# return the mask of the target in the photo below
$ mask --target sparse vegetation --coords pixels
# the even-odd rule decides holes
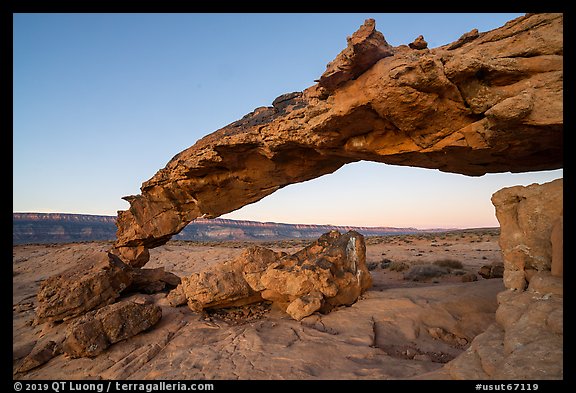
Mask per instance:
[[[395,261],[391,263],[388,266],[391,271],[401,272],[409,269],[411,267],[407,264],[408,263]]]
[[[448,268],[432,264],[423,264],[414,266],[408,272],[404,274],[404,280],[419,281],[425,281],[431,278],[435,278],[449,273]]]
[[[451,259],[441,259],[433,262],[433,264],[438,266],[445,267],[451,269],[461,269],[463,268],[463,264],[459,261]]]
[[[391,260],[387,258],[383,258],[380,263],[381,268],[384,269],[389,267],[392,262]]]
[[[372,271],[378,268],[380,265],[378,262],[368,262],[367,261],[366,266],[369,271]]]

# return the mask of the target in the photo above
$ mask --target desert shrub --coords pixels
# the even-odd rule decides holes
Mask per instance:
[[[433,264],[441,267],[445,267],[451,269],[461,269],[463,268],[463,264],[459,261],[450,259],[440,259],[442,260],[437,260],[433,262]]]
[[[395,262],[391,262],[388,266],[391,271],[395,271],[400,272],[407,270],[411,267],[410,266],[404,262],[393,261]]]
[[[419,281],[425,281],[431,278],[439,277],[449,273],[448,269],[445,267],[432,264],[415,265],[409,271],[404,274],[404,280]]]
[[[368,262],[367,261],[366,266],[369,271],[375,270],[380,264],[377,262]]]
[[[392,262],[391,260],[387,258],[383,258],[380,263],[381,268],[384,269],[389,267],[389,266]]]

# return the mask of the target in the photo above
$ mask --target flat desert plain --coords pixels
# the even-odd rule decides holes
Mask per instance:
[[[259,379],[448,379],[441,366],[466,350],[475,336],[483,332],[494,320],[497,293],[505,289],[501,279],[485,279],[476,274],[481,266],[502,261],[496,227],[445,232],[366,238],[367,262],[374,284],[354,305],[340,307],[325,315],[316,313],[297,322],[265,302],[246,306],[195,313],[185,306],[170,307],[165,293],[124,295],[138,302],[154,302],[162,307],[162,320],[152,328],[136,336],[113,345],[97,357],[72,359],[60,354],[36,369],[13,375],[18,379]],[[63,334],[68,323],[34,325],[35,295],[42,280],[72,267],[84,253],[109,249],[111,242],[92,242],[42,245],[21,245],[13,247],[13,371],[39,340]],[[252,243],[242,242],[207,243],[172,241],[153,250],[147,268],[161,267],[181,277],[234,258]],[[281,252],[294,253],[309,244],[311,239],[256,243]],[[439,276],[410,274],[413,266],[424,265],[445,266],[437,271],[446,273]]]

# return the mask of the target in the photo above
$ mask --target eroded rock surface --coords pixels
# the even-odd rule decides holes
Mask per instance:
[[[110,254],[95,254],[68,271],[44,281],[38,294],[37,322],[65,321],[89,312],[72,323],[63,342],[47,340],[25,347],[30,352],[21,370],[30,370],[63,351],[73,357],[95,356],[111,345],[146,329],[161,320],[160,306],[130,302],[113,303],[128,286],[153,293],[178,280],[159,271],[142,273],[139,269],[149,260],[149,249],[163,244],[195,217],[215,217],[261,199],[282,187],[333,172],[346,163],[362,160],[423,167],[475,176],[490,172],[554,169],[562,167],[563,124],[562,91],[563,71],[562,14],[539,14],[522,17],[488,33],[469,32],[451,45],[428,50],[421,39],[392,49],[369,21],[349,39],[348,47],[329,66],[317,84],[304,91],[286,94],[205,138],[173,158],[163,169],[142,185],[141,195],[129,196],[130,210],[119,212],[117,240]],[[344,361],[368,365],[362,369],[355,368],[353,376],[389,378],[414,376],[433,369],[428,363],[444,362],[458,355],[466,344],[492,322],[493,310],[480,301],[482,311],[468,316],[469,308],[455,300],[429,314],[428,299],[405,299],[394,305],[403,313],[390,313],[390,293],[385,301],[367,315],[350,306],[346,318],[311,316],[306,325],[259,323],[244,330],[224,330],[207,323],[191,323],[191,330],[174,337],[187,322],[179,310],[150,345],[139,336],[131,345],[144,344],[122,358],[122,346],[88,372],[88,376],[170,378],[174,363],[181,366],[173,375],[195,377],[266,376],[272,365],[292,367],[294,352],[310,361],[293,372],[296,377],[343,378],[330,372],[330,360],[344,352],[348,354]],[[563,306],[562,267],[562,182],[504,190],[493,197],[502,230],[501,244],[505,260],[504,281],[508,290],[500,294],[496,322],[443,370],[452,378],[496,379],[562,379]],[[225,277],[207,274],[183,281],[168,301],[178,303],[184,299],[193,309],[244,304],[262,299],[272,300],[297,320],[341,304],[352,304],[369,284],[370,275],[361,261],[363,241],[354,235],[335,247],[318,243],[288,257],[263,249],[253,249],[253,263],[231,263],[224,268]],[[203,336],[201,353],[194,366],[180,356],[177,361],[161,351],[173,341],[188,345],[195,335]],[[412,371],[379,370],[390,356],[428,362]],[[425,349],[434,340],[444,343],[441,355]],[[226,361],[213,345],[233,348]],[[338,351],[327,350],[334,337],[340,343]],[[213,369],[220,360],[231,368]],[[258,331],[270,328],[276,333],[268,336]],[[251,352],[268,351],[274,359]],[[250,353],[233,356],[238,348]],[[398,347],[399,338],[411,344]],[[461,285],[496,285],[481,282]],[[62,366],[62,358],[49,366]],[[402,317],[417,309],[410,319]],[[462,300],[460,291],[452,299]]]
[[[34,346],[32,350],[20,363],[16,369],[14,374],[26,372],[44,364],[54,357],[62,353],[62,341],[42,340]]]
[[[529,289],[521,292],[509,290],[498,295],[499,307],[496,313],[496,322],[485,332],[475,338],[468,350],[446,366],[449,370],[452,377],[456,379],[534,380],[551,379],[563,379],[563,297],[552,292],[542,293]],[[562,281],[555,276],[556,281]]]
[[[295,254],[288,256],[257,246],[247,249],[239,258],[182,278],[182,284],[168,295],[170,304],[177,305],[186,302],[193,311],[200,311],[207,308],[218,308],[243,305],[265,300],[269,300],[288,313],[292,318],[299,320],[317,311],[328,312],[336,306],[353,304],[363,292],[371,286],[372,280],[366,265],[366,250],[363,236],[356,232],[350,231],[343,235],[336,231],[332,231],[323,235],[315,242]]]
[[[133,268],[125,264],[115,255],[103,252],[94,252],[79,261],[77,265],[59,274],[42,281],[37,296],[36,318],[35,323],[54,322],[66,321],[82,315],[92,310],[96,310],[115,302],[122,295],[128,292],[154,293],[176,287],[180,282],[180,278],[172,273],[166,272],[164,268],[148,269]]]
[[[63,351],[68,355],[74,358],[81,357],[95,357],[107,349],[110,345],[129,338],[155,325],[162,318],[162,309],[154,304],[140,304],[129,301],[122,301],[107,306],[95,311],[91,311],[72,323],[67,329],[66,336],[62,345]]]
[[[364,237],[359,233],[352,231],[342,235],[335,230],[325,234],[312,244],[300,251],[268,266],[260,278],[260,287],[263,288],[262,297],[277,303],[286,305],[286,312],[295,319],[299,320],[318,310],[326,313],[336,306],[353,304],[363,292],[372,285],[372,278],[366,266],[366,251]]]
[[[113,302],[119,297],[121,292],[132,283],[132,277],[128,272],[129,268],[117,256],[107,253],[95,252],[77,261],[78,265],[71,268],[60,274],[51,277],[42,282],[37,295],[38,305],[36,309],[37,323],[60,321],[69,319],[83,314],[91,310],[104,306]]]
[[[506,171],[517,172],[561,168],[563,139],[563,16],[559,14],[530,14],[511,21],[498,29],[481,33],[475,30],[465,34],[455,43],[432,49],[422,49],[424,43],[391,47],[375,28],[374,21],[369,20],[349,39],[347,48],[329,65],[317,84],[303,91],[284,95],[275,100],[272,106],[259,108],[235,122],[201,139],[193,146],[179,153],[150,179],[142,184],[140,195],[124,197],[130,204],[129,210],[119,212],[117,238],[113,252],[132,266],[143,266],[149,258],[149,249],[163,244],[196,217],[216,217],[258,200],[289,184],[305,181],[333,172],[347,163],[363,160],[436,169],[473,176]]]
[[[208,320],[184,307],[162,306],[162,318],[155,326],[129,339],[118,342],[94,358],[57,356],[42,366],[16,376],[20,379],[134,379],[138,380],[263,379],[294,379],[315,380],[338,379],[405,379],[438,369],[446,362],[462,352],[462,344],[487,328],[494,320],[497,293],[503,289],[502,283],[495,280],[486,280],[473,283],[421,288],[399,288],[386,291],[367,291],[362,301],[328,314],[314,314],[298,322],[277,311],[270,312],[266,318],[239,325],[216,320]]]
[[[484,265],[479,269],[478,274],[484,278],[487,279],[502,278],[504,273],[504,264],[499,262],[495,262],[493,263],[488,265]]]
[[[558,179],[548,183],[506,188],[495,193],[492,198],[501,227],[500,242],[504,259],[504,283],[508,289],[498,295],[498,308],[496,312],[496,322],[485,332],[475,338],[467,351],[446,365],[451,378],[460,379],[532,380],[549,379],[563,379],[563,280],[559,271],[551,272],[553,257],[557,265],[563,265],[562,253],[553,253],[552,249],[557,249],[562,238],[561,218],[563,214],[563,179]]]
[[[551,239],[554,226],[563,214],[563,179],[558,179],[548,183],[525,186],[518,186],[505,188],[495,193],[492,197],[492,202],[496,208],[496,214],[501,226],[500,244],[504,259],[504,282],[507,288],[524,290],[529,280],[530,275],[537,271],[550,271],[552,264],[552,244]]]
[[[363,25],[351,37],[347,37],[347,47],[341,52],[337,56],[334,60],[327,65],[326,70],[322,75],[319,80],[318,86],[328,92],[332,92],[348,81],[355,79],[381,59],[387,57],[394,55],[394,48],[387,43],[382,33],[375,29],[376,24],[374,19],[367,19]]]

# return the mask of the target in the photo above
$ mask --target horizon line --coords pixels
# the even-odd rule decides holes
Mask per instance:
[[[197,218],[189,223],[204,221],[219,220],[237,222],[250,222],[264,224],[291,225],[312,226],[322,226],[342,228],[363,228],[376,229],[381,228],[404,229],[410,229],[422,231],[443,230],[447,231],[452,230],[480,229],[489,228],[499,228],[500,226],[461,227],[432,227],[422,228],[411,226],[402,227],[392,226],[376,226],[354,225],[317,224],[287,223],[271,221],[243,220],[215,217],[217,218]],[[52,212],[17,212],[13,211],[13,214],[32,214],[55,215],[84,216],[104,217],[111,218],[116,218],[117,215],[98,214],[86,213],[74,213]]]

